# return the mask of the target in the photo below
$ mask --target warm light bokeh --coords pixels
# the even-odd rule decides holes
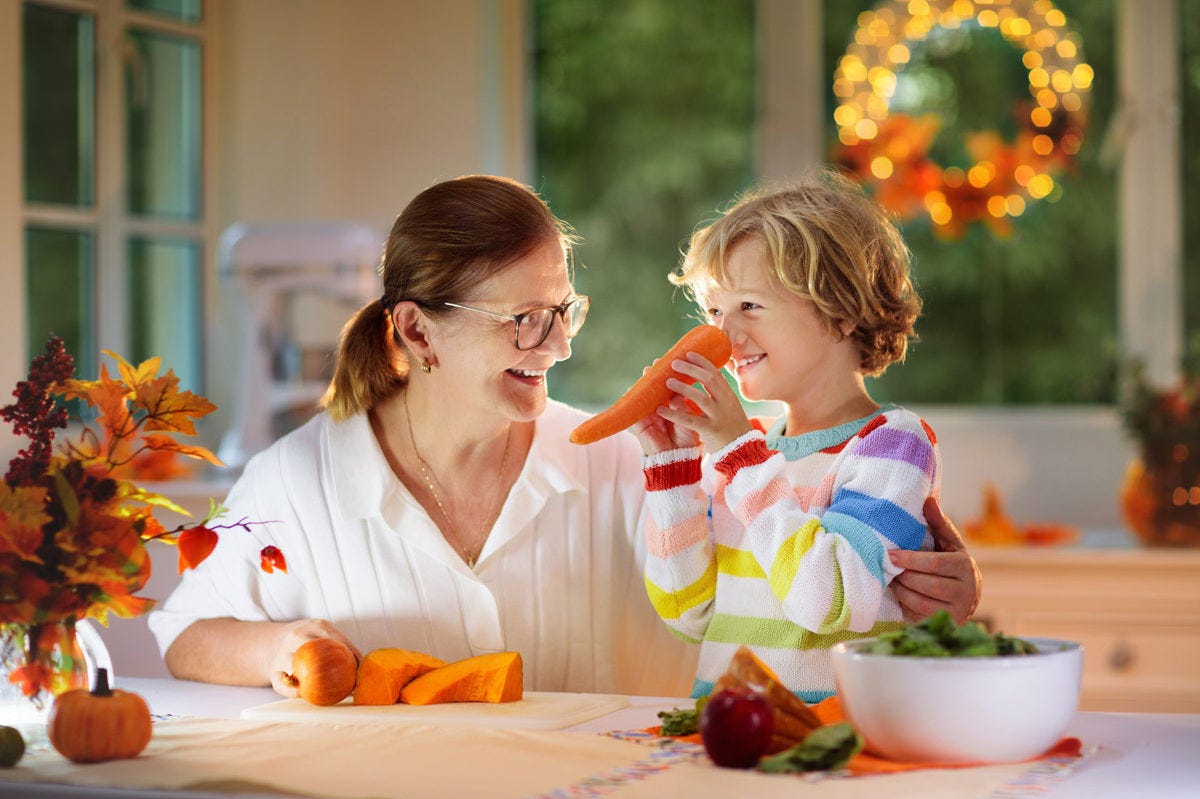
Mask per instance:
[[[1068,27],[1065,15],[1048,0],[1014,0],[982,4],[967,0],[888,0],[861,14],[849,47],[838,63],[833,86],[838,102],[834,115],[841,145],[837,160],[874,187],[878,200],[903,218],[927,213],[939,234],[957,238],[971,221],[981,221],[1002,235],[1010,229],[1008,219],[1024,214],[1029,202],[1047,198],[1056,187],[1053,176],[1066,170],[1081,146],[1086,119],[1087,98],[1095,73],[1082,59],[1082,40]],[[897,90],[898,77],[911,60],[913,48],[938,27],[952,29],[970,26],[997,30],[1019,53],[1027,72],[1030,100],[1013,102],[1023,124],[1012,142],[986,131],[973,135],[966,146],[976,162],[963,168],[939,166],[929,158],[929,148],[941,124],[936,118],[914,119],[906,115],[890,113],[889,102]]]

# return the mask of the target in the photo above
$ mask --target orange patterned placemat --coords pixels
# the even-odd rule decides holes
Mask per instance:
[[[898,761],[863,752],[852,758],[845,768],[852,775],[883,774],[934,768],[967,768],[985,764],[908,761]],[[1068,737],[1062,739],[1043,754],[1029,758],[1029,762],[1050,758],[1064,758],[1081,757],[1082,745],[1078,738]],[[838,696],[832,696],[810,707],[825,725],[846,721]],[[696,734],[684,736],[675,736],[674,740],[698,744],[702,743],[700,735]],[[644,729],[648,734],[661,736],[661,725]]]

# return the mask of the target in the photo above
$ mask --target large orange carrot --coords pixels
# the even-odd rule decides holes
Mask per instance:
[[[577,444],[592,443],[624,430],[668,402],[674,392],[666,387],[667,378],[674,377],[690,384],[691,379],[670,368],[675,359],[685,359],[688,352],[701,354],[719,368],[728,361],[732,350],[728,336],[720,328],[710,325],[701,325],[689,331],[660,358],[610,407],[579,425],[571,434],[570,441]]]

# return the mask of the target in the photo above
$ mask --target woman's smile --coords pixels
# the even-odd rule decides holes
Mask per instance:
[[[546,374],[548,369],[535,370],[514,368],[514,369],[505,370],[507,374],[523,384],[531,386],[540,386],[544,384]]]

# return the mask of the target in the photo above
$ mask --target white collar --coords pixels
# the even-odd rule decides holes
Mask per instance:
[[[368,415],[364,412],[338,423],[324,414],[320,453],[322,469],[329,475],[333,493],[331,504],[343,519],[362,519],[380,515],[383,506],[395,492],[408,493],[393,474],[370,424]],[[550,496],[587,488],[586,461],[581,448],[569,444],[569,432],[581,420],[573,410],[551,399],[545,412],[536,422],[535,433],[526,461],[509,497],[508,503],[520,501],[524,512],[539,510]]]

